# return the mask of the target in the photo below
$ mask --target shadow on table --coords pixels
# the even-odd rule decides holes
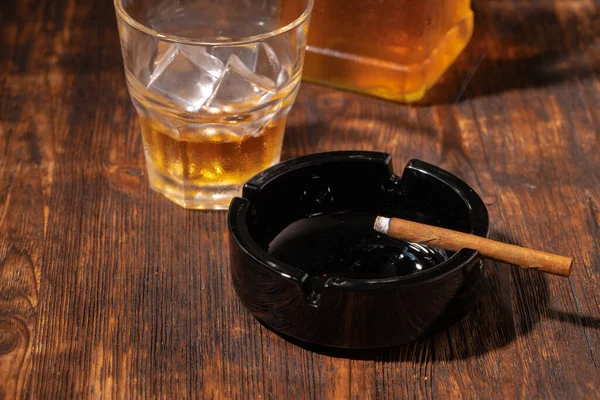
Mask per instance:
[[[474,0],[472,6],[475,17],[475,26],[472,39],[465,50],[441,79],[428,93],[421,105],[453,103],[459,99],[472,98],[521,88],[538,87],[576,78],[592,76],[600,71],[600,14],[592,3],[540,1],[532,2],[481,0]]]
[[[504,264],[500,265],[489,261],[485,264],[480,297],[478,303],[468,315],[447,330],[421,340],[392,348],[357,350],[328,348],[311,344],[287,337],[283,339],[309,351],[332,357],[360,360],[395,361],[413,361],[415,354],[422,352],[418,348],[429,347],[434,361],[444,361],[476,357],[506,346],[517,338],[528,334],[542,319],[556,320],[583,327],[600,329],[600,318],[555,310],[548,307],[549,293],[546,275],[535,271],[530,271]],[[496,233],[495,239],[509,243],[517,244],[504,235]],[[548,279],[564,279],[558,277]],[[279,335],[263,324],[266,328]]]

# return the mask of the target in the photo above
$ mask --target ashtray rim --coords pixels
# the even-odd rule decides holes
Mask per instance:
[[[395,176],[400,180],[408,168],[426,174],[449,186],[463,199],[471,214],[471,234],[487,237],[489,229],[489,218],[486,206],[478,194],[465,182],[453,174],[434,165],[414,158],[409,161],[404,168],[401,175],[396,175],[391,166],[391,155],[383,152],[365,151],[333,151],[306,155],[284,161],[262,171],[246,182],[243,189],[242,197],[235,197],[231,202],[228,213],[228,225],[231,238],[236,246],[255,262],[287,279],[291,279],[301,285],[312,277],[307,272],[288,263],[283,262],[272,256],[255,241],[249,231],[246,219],[244,216],[254,196],[259,192],[261,187],[282,174],[309,166],[326,162],[360,160],[387,163],[391,178]],[[461,249],[442,262],[429,269],[408,275],[374,279],[364,279],[341,277],[328,277],[324,283],[324,288],[333,287],[346,290],[357,290],[380,289],[395,287],[409,287],[437,280],[471,263],[480,254],[474,249]]]

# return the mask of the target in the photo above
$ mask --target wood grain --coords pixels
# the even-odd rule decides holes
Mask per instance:
[[[486,265],[483,295],[476,309],[455,327],[433,338],[394,349],[355,354],[306,349],[286,341],[254,320],[235,297],[230,278],[226,213],[184,211],[147,188],[138,123],[125,86],[114,11],[110,2],[7,0],[0,11],[0,398],[357,398],[597,398],[600,391],[600,93],[600,2],[596,0],[474,0],[477,31],[467,50],[420,105],[407,106],[304,83],[289,119],[283,158],[316,152],[343,149],[364,149],[391,152],[398,172],[410,158],[420,158],[460,175],[482,195],[489,208],[494,239],[575,257],[576,263],[568,281],[490,263]]]

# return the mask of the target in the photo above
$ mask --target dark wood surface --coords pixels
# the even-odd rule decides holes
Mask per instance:
[[[259,324],[240,304],[230,284],[226,212],[185,211],[147,188],[139,126],[126,89],[113,7],[109,0],[6,0],[0,7],[0,398],[139,397],[270,398],[285,399],[308,398],[600,398],[600,2],[596,0],[474,0],[477,30],[466,52],[421,105],[411,107],[304,83],[290,117],[283,158],[333,149],[370,149],[392,153],[397,171],[412,157],[432,162],[462,177],[478,191],[489,207],[493,238],[575,257],[574,273],[566,280],[491,262],[486,265],[483,295],[475,310],[455,327],[428,340],[393,349],[352,356],[314,351],[293,345]]]

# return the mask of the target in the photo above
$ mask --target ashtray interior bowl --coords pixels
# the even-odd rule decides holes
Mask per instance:
[[[373,222],[377,215],[403,218],[487,237],[489,220],[486,208],[479,196],[463,181],[442,169],[418,160],[410,161],[400,177],[394,174],[388,153],[343,151],[309,155],[286,161],[263,171],[245,184],[242,196],[233,199],[229,211],[229,227],[231,239],[231,270],[234,287],[243,304],[261,321],[282,335],[319,345],[347,348],[369,348],[394,346],[443,330],[466,314],[476,300],[482,263],[481,255],[474,250],[464,249],[454,253],[389,238],[373,231]]]

